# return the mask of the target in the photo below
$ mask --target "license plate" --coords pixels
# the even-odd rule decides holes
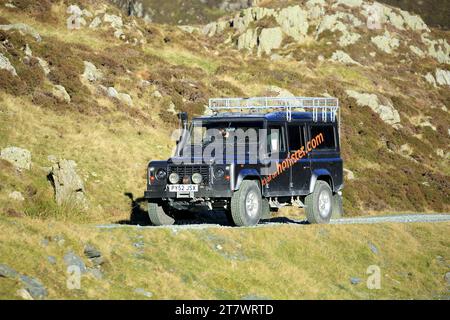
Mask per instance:
[[[168,188],[169,192],[198,192],[198,185],[192,184],[178,184],[176,185],[168,185]]]

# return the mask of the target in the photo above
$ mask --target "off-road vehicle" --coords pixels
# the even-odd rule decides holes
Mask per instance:
[[[174,156],[166,161],[151,161],[148,166],[146,198],[148,202],[149,217],[154,225],[171,225],[184,213],[202,208],[215,212],[225,212],[231,223],[238,226],[254,226],[262,219],[269,219],[272,212],[284,206],[304,207],[309,223],[328,223],[332,216],[342,216],[343,162],[340,155],[340,115],[338,99],[332,98],[309,98],[303,97],[281,98],[257,98],[222,98],[209,100],[209,115],[197,117],[188,122],[186,112],[178,115],[182,129]]]

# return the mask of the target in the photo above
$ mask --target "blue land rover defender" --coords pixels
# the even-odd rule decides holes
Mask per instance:
[[[213,212],[225,212],[231,223],[237,226],[254,226],[262,219],[268,219],[273,211],[285,206],[304,207],[309,223],[328,223],[332,217],[340,217],[342,213],[343,161],[340,155],[340,116],[338,99],[332,98],[315,98],[299,97],[281,98],[262,97],[258,98],[209,99],[209,114],[195,118],[189,123],[185,113],[179,114],[181,129],[175,155],[166,161],[151,161],[148,166],[146,198],[148,202],[148,213],[153,225],[172,225],[183,212],[204,208]]]

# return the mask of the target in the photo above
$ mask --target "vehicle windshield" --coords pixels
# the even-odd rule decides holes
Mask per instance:
[[[231,155],[244,156],[253,153],[258,153],[260,134],[260,129],[263,129],[263,121],[221,121],[220,122],[196,121],[192,123],[186,136],[183,140],[180,146],[180,156],[193,156],[198,157],[203,156],[207,153],[206,157],[221,158],[226,154],[229,156]]]

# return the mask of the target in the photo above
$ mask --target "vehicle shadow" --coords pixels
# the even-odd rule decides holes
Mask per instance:
[[[201,224],[209,225],[232,226],[224,211],[219,211],[199,210],[192,213],[184,213],[176,220],[175,225],[203,225]],[[130,218],[127,220],[121,220],[116,222],[117,224],[128,225],[153,226],[149,218],[147,210],[147,200],[144,198],[134,198],[134,194],[126,191],[123,195],[130,199]],[[306,221],[298,221],[290,219],[286,217],[275,217],[273,218],[261,220],[260,224],[292,224],[305,225],[310,224]]]
[[[260,224],[289,224],[308,225],[309,223],[309,222],[305,220],[302,221],[294,220],[291,219],[286,217],[275,217],[273,218],[261,220]]]
[[[148,226],[152,225],[148,215],[148,211],[141,206],[145,204],[145,208],[148,201],[144,198],[134,198],[133,194],[129,192],[125,192],[124,195],[130,199],[130,220],[122,220],[117,222],[118,224],[133,225]]]

